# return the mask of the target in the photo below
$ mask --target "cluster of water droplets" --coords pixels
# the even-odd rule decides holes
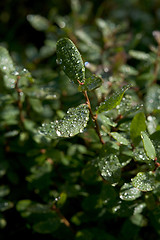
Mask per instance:
[[[160,88],[157,84],[156,86],[151,86],[153,87],[149,88],[145,99],[145,104],[147,112],[150,113],[154,111],[155,110],[160,110]]]
[[[99,165],[98,163],[100,171],[103,178],[113,184],[118,182],[120,177],[121,165],[117,156],[118,155],[113,154],[107,155],[106,156],[101,158],[100,157]]]
[[[121,187],[120,194],[120,198],[123,200],[130,201],[134,200],[139,197],[141,196],[141,191],[134,187],[133,186],[131,183],[126,183]]]
[[[120,90],[113,93],[112,96],[108,97],[105,101],[101,103],[99,109],[98,107],[98,112],[107,111],[112,109],[116,107],[118,106],[116,105],[119,105],[121,101],[125,91],[130,87],[131,87],[131,85],[127,85],[123,87]]]
[[[81,56],[78,50],[71,40],[66,38],[62,38],[64,39],[60,39],[57,44],[57,63],[61,66],[63,70],[69,78],[78,84],[78,80],[81,82],[83,82],[85,77],[85,70]]]
[[[155,185],[155,179],[152,172],[140,172],[136,175],[137,176],[132,179],[131,180],[134,187],[137,188],[142,191],[152,191],[154,189]]]
[[[150,160],[146,154],[144,150],[145,149],[140,148],[136,148],[133,153],[133,156],[136,161],[141,162],[149,162]]]
[[[49,124],[43,124],[39,131],[42,134],[51,138],[64,137],[71,137],[79,133],[82,133],[87,125],[87,123],[89,119],[89,112],[88,105],[84,104],[82,104],[75,108],[70,108],[67,112],[63,119],[59,120],[57,120]]]

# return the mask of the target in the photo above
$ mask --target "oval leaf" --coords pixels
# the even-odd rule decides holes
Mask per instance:
[[[0,46],[0,71],[4,73],[4,74],[8,74],[14,71],[15,69],[14,64],[13,66],[13,62],[7,50],[8,49],[4,49],[6,48]]]
[[[40,134],[44,135],[47,137],[54,139],[54,138],[63,137],[71,137],[79,133],[82,133],[84,129],[87,125],[87,123],[89,119],[89,112],[88,105],[86,104],[82,104],[75,108],[70,108],[67,112],[67,113],[62,120],[57,120],[49,124],[42,124],[42,126],[39,130]]]
[[[86,79],[85,78],[85,82],[84,84],[79,86],[79,91],[83,91],[87,90],[85,91],[90,91],[94,90],[102,85],[102,78],[95,75],[94,75],[90,77]]]
[[[66,38],[61,38],[57,43],[57,58],[58,62],[62,67],[62,68],[65,73],[70,79],[74,81],[74,83],[78,84],[78,82],[84,82],[85,76],[85,70],[82,58],[78,50],[74,44],[70,39]]]
[[[120,104],[120,103],[125,92],[130,86],[131,85],[126,85],[128,86],[125,86],[120,90],[116,92],[110,97],[105,100],[105,102],[102,102],[97,111],[97,113],[102,113],[100,112],[111,110]]]
[[[151,172],[140,172],[136,175],[137,176],[131,179],[133,186],[141,191],[152,191],[154,189],[155,183],[155,178],[153,173]]]
[[[127,201],[131,201],[136,199],[141,196],[141,191],[138,189],[134,187],[133,186],[131,183],[126,183],[121,187],[120,192],[120,198],[123,200]]]
[[[111,132],[111,136],[116,140],[118,140],[116,141],[123,145],[129,145],[129,141],[118,133],[116,132]]]
[[[143,143],[144,148],[146,153],[149,158],[154,160],[156,157],[156,152],[154,146],[152,142],[145,132],[142,131],[141,134],[141,136]]]
[[[44,17],[40,15],[35,15],[29,14],[27,17],[27,19],[32,26],[34,28],[39,31],[44,31],[48,29],[49,27],[49,21]]]
[[[152,86],[148,89],[145,99],[145,105],[147,113],[152,113],[153,111],[160,110],[160,86],[157,84],[156,84]]]
[[[99,165],[99,167],[101,174],[102,177],[111,184],[115,184],[118,183],[119,180],[121,175],[121,165],[117,156],[113,154],[111,154],[100,158]]]
[[[143,112],[139,112],[141,113],[137,113],[134,117],[131,123],[130,130],[131,138],[133,142],[133,143],[135,146],[140,142],[141,138],[141,131],[145,131],[146,129],[145,116]]]

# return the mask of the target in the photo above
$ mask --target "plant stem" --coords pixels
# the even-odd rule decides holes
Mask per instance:
[[[65,226],[69,228],[74,234],[75,232],[73,228],[72,228],[70,223],[64,216],[61,212],[59,208],[57,208],[55,204],[53,204],[52,209],[53,210],[55,211],[61,220],[62,223],[66,225]]]
[[[104,142],[100,133],[99,125],[98,124],[97,119],[97,115],[95,115],[93,114],[89,98],[87,92],[88,91],[85,91],[83,92],[86,99],[86,104],[87,102],[90,113],[91,117],[95,124],[95,129],[101,143],[103,144],[106,142]]]

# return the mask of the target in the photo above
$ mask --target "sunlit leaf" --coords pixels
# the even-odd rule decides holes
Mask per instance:
[[[117,132],[111,132],[111,134],[110,132],[111,136],[121,144],[124,145],[128,145],[129,143],[129,141],[120,134]]]
[[[88,105],[86,104],[82,104],[77,107],[68,109],[67,113],[62,120],[57,120],[49,124],[43,124],[39,131],[39,132],[45,136],[50,138],[67,137],[71,137],[79,133],[82,133],[84,129],[87,125],[87,123],[89,119],[89,112]]]
[[[121,165],[118,158],[115,154],[106,154],[106,156],[100,158],[99,163],[99,167],[101,174],[101,175],[105,180],[111,184],[115,184],[118,183],[119,180],[121,175]]]
[[[141,113],[137,113],[134,117],[131,123],[130,130],[131,138],[134,144],[135,145],[136,145],[140,142],[141,138],[140,135],[141,137],[141,131],[145,131],[146,129],[146,125],[145,120],[146,122],[145,116],[143,112],[139,112]]]
[[[127,201],[131,201],[136,199],[140,197],[141,195],[141,191],[138,189],[134,187],[133,186],[131,183],[126,183],[121,187],[120,192],[120,198],[123,200]]]
[[[10,74],[13,70],[14,72],[15,68],[12,60],[6,48],[5,48],[1,46],[0,47],[0,71],[4,73],[5,74]]]
[[[97,113],[101,113],[101,112],[110,110],[114,108],[118,105],[119,105],[125,92],[130,86],[131,85],[126,85],[128,86],[125,86],[120,90],[116,92],[110,97],[105,100],[105,102],[102,102],[99,107],[97,111]]]
[[[155,187],[155,177],[153,173],[151,172],[139,172],[135,177],[131,179],[133,186],[141,191],[152,191]]]
[[[152,142],[146,133],[142,131],[141,134],[141,136],[143,143],[144,148],[146,153],[149,158],[154,160],[156,156],[156,153],[155,148]]]
[[[158,85],[154,85],[149,88],[148,89],[145,99],[145,106],[148,113],[152,113],[153,111],[160,110],[160,86]]]
[[[77,84],[78,84],[78,81],[82,83],[84,82],[85,74],[85,70],[82,58],[77,48],[71,40],[67,38],[61,38],[57,43],[57,58],[58,62],[61,66],[66,75]]]
[[[150,160],[146,154],[143,148],[142,149],[140,148],[135,148],[133,152],[133,156],[135,160],[135,161],[142,162],[150,162]]]

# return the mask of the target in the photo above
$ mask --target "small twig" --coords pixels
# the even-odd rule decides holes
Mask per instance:
[[[67,227],[74,233],[75,233],[74,229],[72,228],[70,223],[64,216],[61,212],[59,208],[58,209],[54,203],[52,206],[52,210],[54,210],[57,214],[61,220],[62,223]]]
[[[97,119],[97,115],[94,115],[92,111],[90,101],[88,96],[87,91],[85,91],[83,92],[86,99],[86,104],[87,102],[90,113],[91,117],[95,124],[95,129],[99,138],[101,143],[103,144],[106,142],[104,142],[100,133],[99,125],[98,124]]]

